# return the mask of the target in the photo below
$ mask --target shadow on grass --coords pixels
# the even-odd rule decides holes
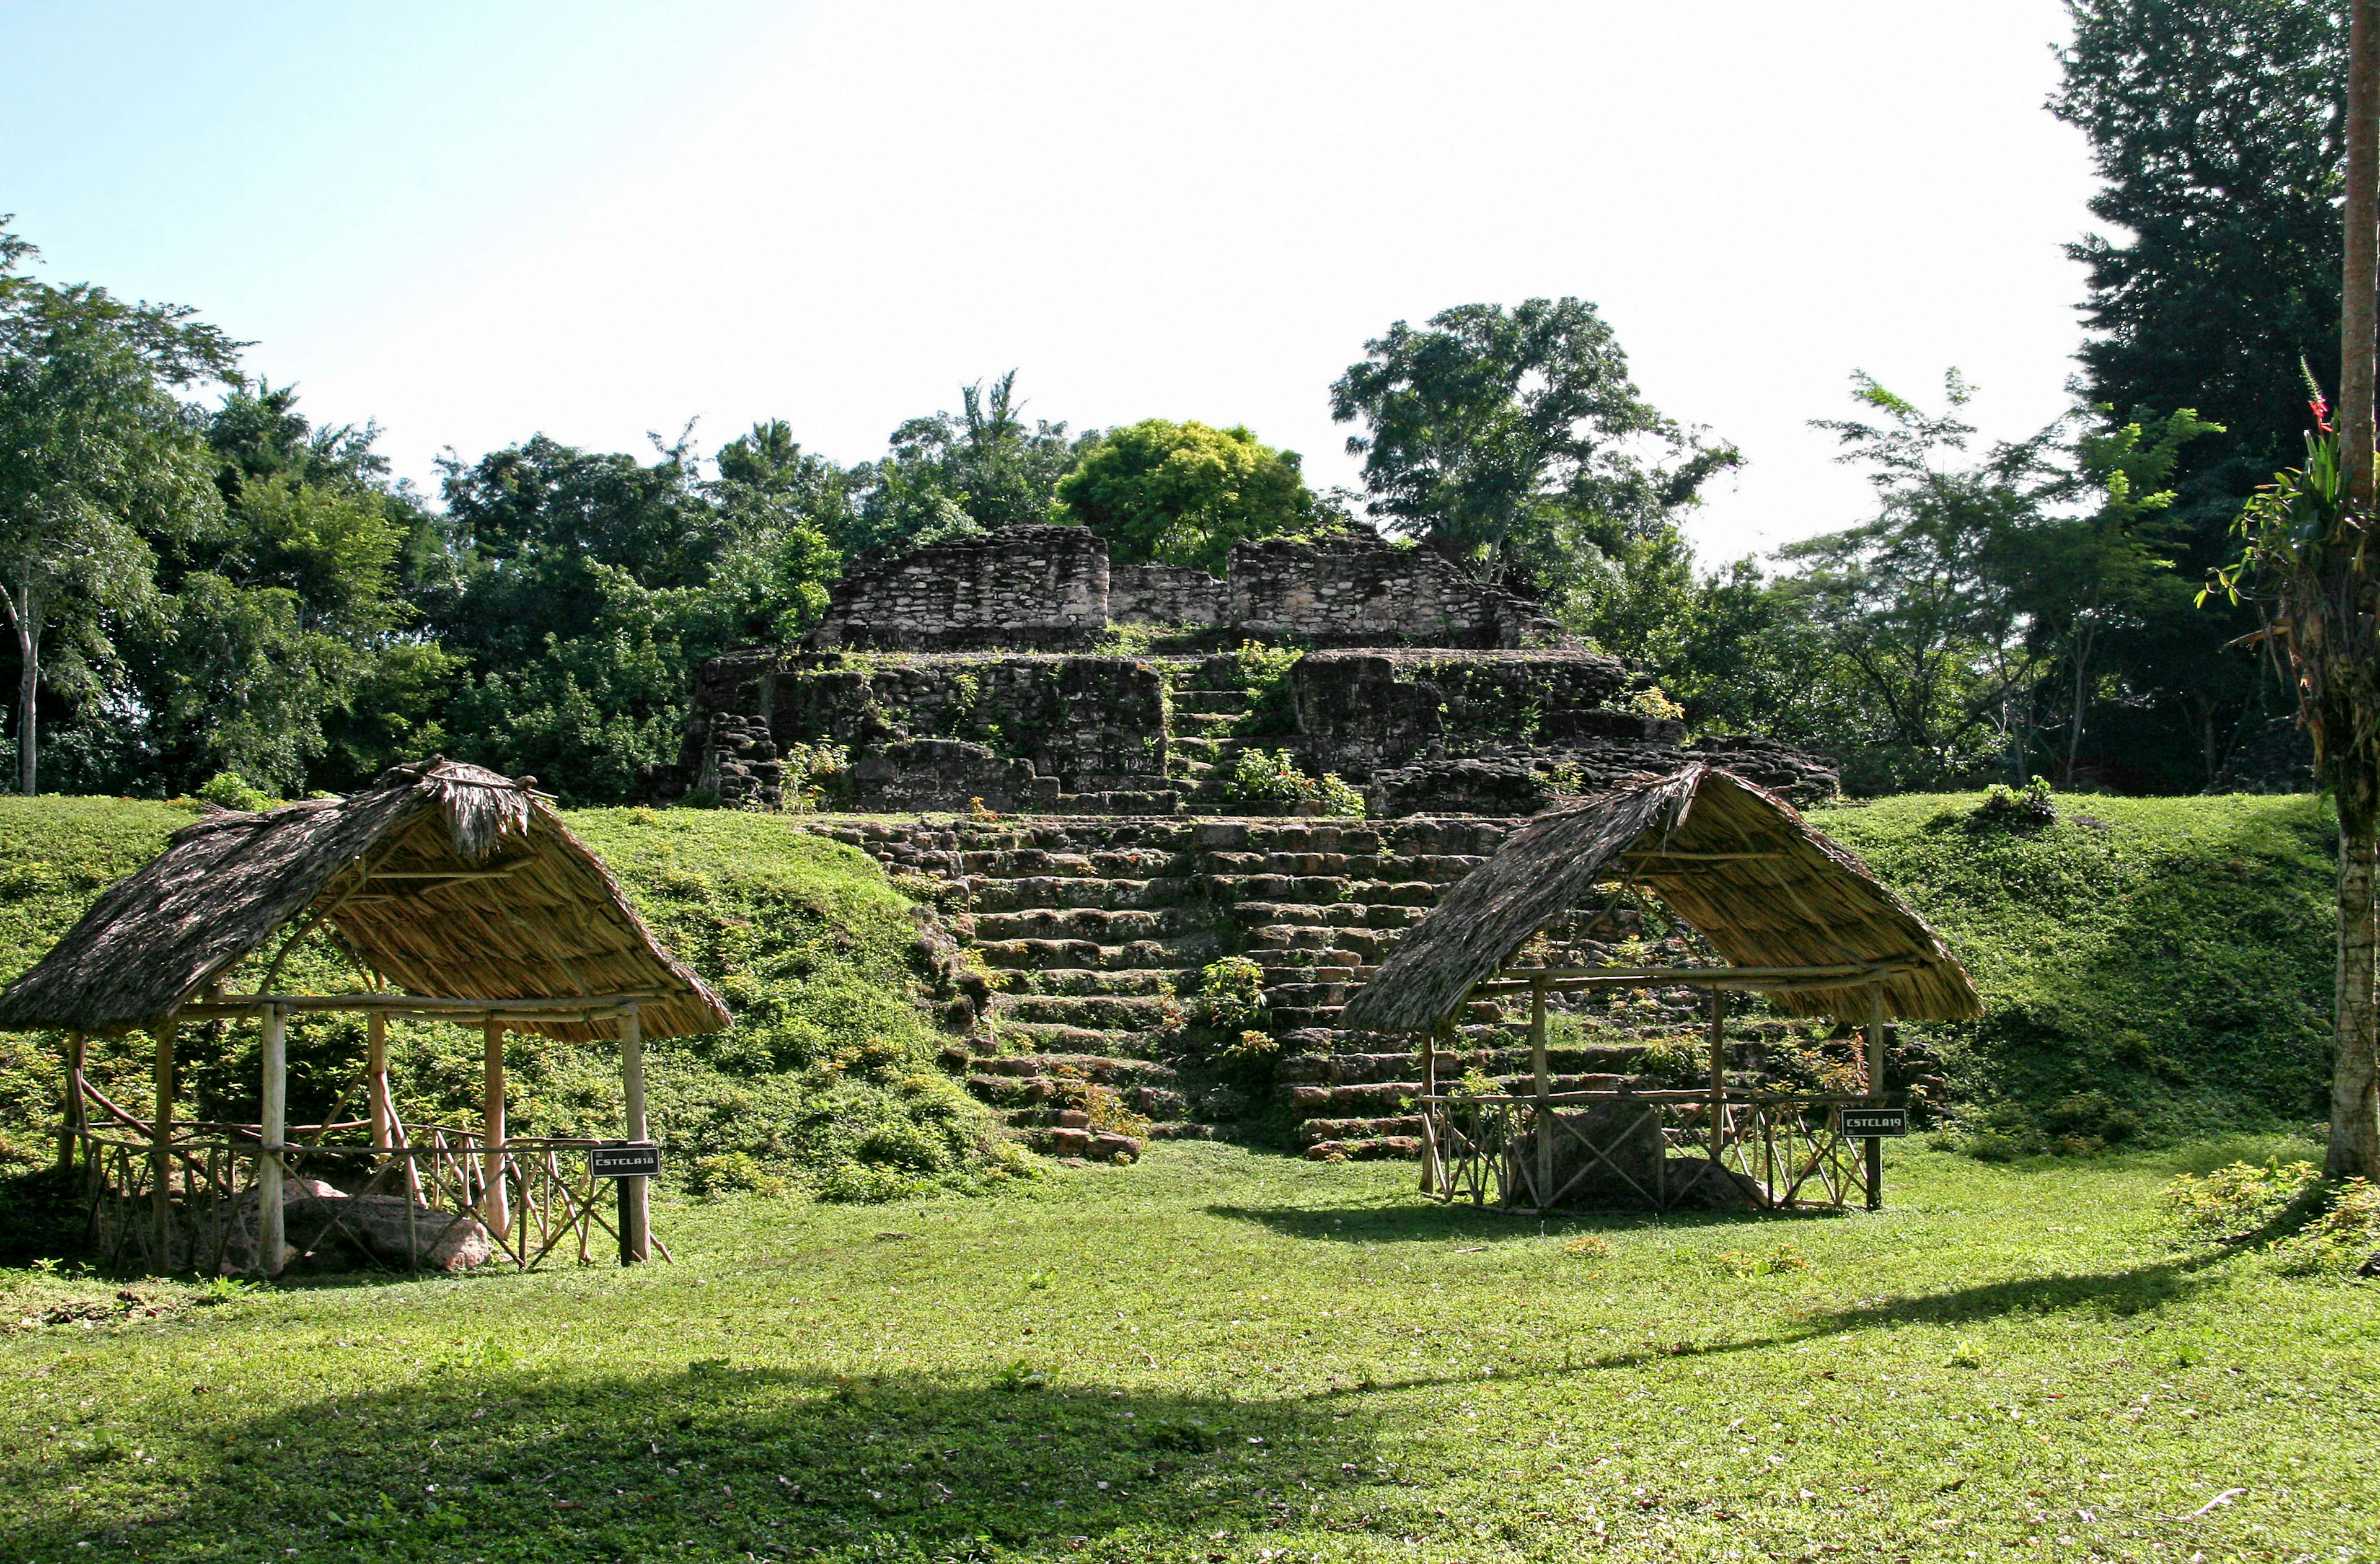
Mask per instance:
[[[1538,1217],[1466,1204],[1416,1199],[1405,1204],[1338,1207],[1208,1205],[1207,1215],[1260,1225],[1285,1237],[1305,1240],[1368,1243],[1430,1243],[1460,1238],[1483,1239],[1490,1242],[1533,1240],[1553,1233],[1623,1231],[1657,1227],[1666,1230],[1737,1229],[1756,1225],[1840,1219],[1850,1213],[1839,1210],[1800,1210],[1739,1213],[1684,1211],[1663,1214],[1637,1211],[1578,1212]]]
[[[542,1558],[846,1557],[966,1559],[1006,1549],[1063,1548],[1076,1538],[1124,1547],[1302,1519],[1319,1493],[1379,1480],[1371,1418],[1326,1400],[1265,1402],[1050,1385],[1022,1368],[970,1383],[917,1375],[851,1378],[701,1362],[640,1377],[512,1373],[486,1365],[426,1371],[410,1388],[327,1400],[190,1435],[188,1445],[147,1467],[117,1445],[0,1455],[0,1480],[58,1496],[12,1544],[12,1557],[73,1557],[81,1544],[165,1559],[296,1555],[310,1558]]]
[[[2186,1299],[2219,1279],[2209,1272],[2229,1255],[2227,1248],[2116,1272],[2018,1278],[1945,1291],[1874,1300],[1817,1316],[1813,1322],[1815,1334],[1902,1324],[1961,1325],[2023,1314],[2045,1315],[2080,1311],[2119,1317],[2155,1312]]]

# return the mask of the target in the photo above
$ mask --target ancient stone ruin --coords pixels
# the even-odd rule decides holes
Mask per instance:
[[[1234,1134],[1267,1123],[1330,1156],[1412,1155],[1418,1063],[1408,1041],[1342,1031],[1337,1008],[1408,927],[1524,818],[1559,797],[1706,758],[1803,803],[1833,796],[1837,776],[1824,762],[1755,737],[1689,740],[1646,677],[1620,660],[1572,645],[1528,603],[1474,581],[1438,555],[1370,539],[1241,544],[1221,578],[1164,565],[1111,565],[1099,538],[1078,527],[1027,527],[935,545],[852,572],[802,645],[734,651],[701,667],[679,767],[660,791],[685,801],[770,810],[866,851],[938,902],[962,947],[952,1063],[1042,1150],[1125,1158],[1146,1136]],[[1683,990],[1604,1019],[1554,1053],[1564,1077],[1607,1085],[1633,1077],[1657,1037],[1694,1023]],[[1505,1078],[1526,1064],[1508,1018],[1473,1016],[1449,1070]],[[1559,937],[1585,959],[1622,939],[1658,936],[1624,906],[1590,915]],[[1346,792],[1279,786],[1285,756],[1292,780],[1337,776]]]
[[[1365,538],[1240,545],[1223,579],[1159,564],[1111,567],[1101,540],[1083,527],[1026,527],[929,547],[852,573],[801,647],[741,650],[705,663],[695,682],[692,720],[670,792],[742,807],[782,808],[807,788],[833,807],[868,813],[949,810],[1133,816],[1245,812],[1263,804],[1231,781],[1240,753],[1285,751],[1306,776],[1334,773],[1365,793],[1375,817],[1436,812],[1526,815],[1556,796],[1706,755],[1799,801],[1832,796],[1838,779],[1822,762],[1755,739],[1730,738],[1692,748],[1643,675],[1616,659],[1567,645],[1557,627],[1518,599],[1472,580],[1437,554]]]

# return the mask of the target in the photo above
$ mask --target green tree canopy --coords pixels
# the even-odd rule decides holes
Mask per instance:
[[[1739,461],[1733,448],[1706,443],[1642,400],[1615,335],[1591,302],[1530,298],[1508,312],[1501,305],[1467,305],[1441,311],[1418,330],[1398,321],[1332,387],[1333,418],[1366,426],[1346,443],[1361,458],[1372,515],[1493,581],[1512,583],[1552,598],[1569,589],[1598,554],[1670,525],[1713,474]]]
[[[1297,454],[1267,447],[1245,426],[1219,429],[1198,422],[1152,418],[1110,430],[1084,454],[1080,465],[1055,485],[1062,516],[1087,526],[1108,543],[1111,559],[1123,563],[1157,562],[1221,573],[1232,545],[1240,540],[1303,532],[1329,525],[1333,517],[1305,485]]]
[[[234,377],[238,346],[183,307],[127,303],[91,285],[50,285],[24,275],[21,267],[38,253],[0,218],[0,626],[7,631],[18,675],[14,746],[21,791],[37,791],[42,689],[86,707],[99,702],[120,662],[119,642],[128,631],[157,617],[155,541],[203,530],[219,512],[212,456],[176,389]]]
[[[2114,429],[2158,426],[2176,408],[2193,408],[2225,431],[2195,439],[2168,479],[2176,501],[2157,524],[2178,578],[2196,583],[2234,553],[2229,529],[2249,493],[2299,459],[2308,421],[2301,362],[2331,363],[2338,329],[2347,26],[2345,0],[2069,0],[2074,28],[2051,111],[2084,133],[2101,183],[2091,208],[2107,228],[2068,248],[2087,271],[2081,392]],[[2269,676],[2270,660],[2227,647],[2256,626],[2252,611],[2224,602],[2195,610],[2182,592],[2101,639],[2094,661],[2099,690],[2078,753],[2086,765],[2131,787],[2194,790],[2220,784],[2228,767],[2290,713],[2290,696]]]

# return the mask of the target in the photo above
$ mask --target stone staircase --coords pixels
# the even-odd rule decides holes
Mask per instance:
[[[1417,818],[1378,822],[1266,818],[1035,818],[930,821],[817,818],[806,828],[863,848],[894,872],[935,879],[953,934],[992,978],[989,1002],[948,1060],[1020,1138],[1050,1154],[1115,1160],[1135,1157],[1147,1137],[1208,1137],[1252,1127],[1284,1131],[1325,1158],[1417,1155],[1420,1059],[1406,1038],[1345,1031],[1336,1022],[1346,998],[1443,893],[1498,847],[1518,821]],[[1651,1042],[1694,1036],[1699,1024],[1693,995],[1677,990],[1633,999],[1625,1012],[1589,1013],[1548,1060],[1561,1087],[1612,1086],[1635,1075]],[[1220,1036],[1198,1022],[1201,969],[1235,953],[1261,968],[1268,1031],[1278,1046],[1268,1081],[1213,1066]],[[1480,1074],[1509,1084],[1524,1080],[1530,1062],[1521,1017],[1479,1001],[1463,1021],[1459,1049],[1439,1057],[1440,1084]],[[1565,952],[1596,934],[1618,939],[1633,927],[1625,909],[1606,928],[1556,930]]]

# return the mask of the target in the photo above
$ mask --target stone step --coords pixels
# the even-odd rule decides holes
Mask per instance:
[[[1155,1061],[1095,1053],[1035,1053],[967,1058],[965,1062],[972,1076],[1010,1080],[1070,1077],[1110,1085],[1179,1085],[1179,1075],[1172,1067]]]
[[[1199,931],[1208,921],[1190,909],[1180,907],[1115,910],[1087,908],[1045,908],[958,915],[952,921],[961,937],[982,942],[1023,940],[1088,940],[1102,945],[1119,945]]]
[[[1429,909],[1421,906],[1344,903],[1310,904],[1284,903],[1240,902],[1232,908],[1235,916],[1252,927],[1284,927],[1360,928],[1394,932],[1420,922]]]
[[[1244,688],[1178,688],[1171,692],[1170,704],[1175,713],[1225,713],[1237,715],[1249,709],[1249,698]]]
[[[1194,963],[1202,965],[1220,953],[1220,942],[1209,929],[1161,939],[1149,939],[1104,943],[1089,939],[1064,939],[1026,936],[971,940],[972,947],[981,952],[988,965],[998,970],[1037,970],[1062,969],[1107,972],[1148,970],[1177,971]]]
[[[1204,865],[1211,873],[1245,876],[1332,877],[1362,881],[1424,882],[1443,886],[1458,882],[1488,859],[1475,855],[1325,852],[1274,849],[1208,851]]]
[[[1510,830],[1507,823],[1490,820],[1416,818],[1390,821],[1333,820],[1289,821],[1269,816],[1204,822],[1195,828],[1198,845],[1206,851],[1377,852],[1383,849],[1402,853],[1487,856],[1498,852]]]
[[[1143,791],[1172,791],[1171,782],[1163,773],[1153,770],[1108,773],[1084,772],[1070,774],[1065,780],[1067,791],[1075,793],[1133,792]]]
[[[1416,1052],[1298,1054],[1281,1058],[1277,1068],[1278,1078],[1283,1085],[1365,1085],[1418,1079],[1420,1061]],[[1632,1073],[1645,1052],[1642,1045],[1615,1044],[1548,1048],[1548,1069],[1558,1075],[1623,1074]],[[1477,1068],[1500,1078],[1527,1079],[1530,1053],[1524,1047],[1450,1051],[1438,1058],[1441,1080]]]
[[[1206,736],[1218,737],[1229,736],[1245,715],[1245,709],[1185,710],[1177,706],[1173,715],[1174,733],[1185,737]]]
[[[1003,1044],[1020,1044],[1034,1051],[1112,1053],[1128,1049],[1139,1034],[1054,1023],[1001,1021],[993,1034]]]
[[[1170,754],[1187,757],[1209,763],[1220,763],[1254,746],[1254,740],[1208,734],[1185,734],[1170,738],[1168,746]]]
[[[1291,1031],[1310,1028],[1337,1029],[1336,1023],[1342,1006],[1335,1004],[1296,1006],[1269,1003],[1269,1013],[1277,1035]],[[1502,1012],[1493,1000],[1472,1000],[1463,1007],[1462,1018],[1469,1022],[1490,1023],[1505,1020]]]
[[[1422,1132],[1422,1120],[1416,1115],[1396,1115],[1392,1116],[1307,1120],[1297,1125],[1296,1134],[1306,1142],[1367,1140],[1386,1136],[1412,1137],[1417,1143]]]
[[[1446,888],[1443,884],[1419,880],[1395,881],[1356,879],[1328,876],[1249,875],[1214,874],[1206,879],[1219,900],[1229,903],[1244,901],[1311,905],[1355,903],[1369,907],[1402,905],[1426,910],[1436,904]]]
[[[1307,1155],[1310,1158],[1333,1161],[1394,1159],[1417,1160],[1422,1153],[1422,1141],[1416,1136],[1395,1135],[1339,1141],[1319,1141],[1308,1147]]]
[[[1092,968],[1009,969],[1001,991],[1008,995],[1171,995],[1196,989],[1200,969],[1195,967],[1105,970]]]
[[[1181,791],[1139,791],[1061,794],[1056,806],[1064,812],[1087,815],[1155,816],[1180,813],[1186,794]]]
[[[1163,877],[1184,858],[1178,846],[1132,844],[1079,852],[1052,852],[1036,845],[970,851],[955,855],[961,861],[961,872],[970,880],[1014,880],[1030,879],[1141,879]]]
[[[1171,996],[1060,995],[995,993],[991,1000],[991,1012],[1002,1030],[1022,1023],[1046,1024],[1101,1032],[1150,1032],[1178,1029],[1184,1022],[1182,1002]]]
[[[1340,958],[1305,964],[1269,964],[1262,967],[1262,981],[1269,993],[1300,984],[1354,984],[1366,978],[1373,969],[1356,964],[1351,952],[1337,951],[1305,952],[1281,952],[1292,955]]]
[[[1279,1088],[1281,1098],[1296,1119],[1343,1117],[1410,1111],[1409,1103],[1422,1093],[1422,1083],[1414,1079],[1332,1085],[1287,1085]],[[1615,1091],[1633,1079],[1616,1073],[1557,1076],[1550,1082],[1554,1091]],[[1454,1080],[1442,1073],[1439,1078],[1441,1088],[1454,1085]],[[1510,1089],[1520,1078],[1512,1077],[1499,1083]]]
[[[1300,1009],[1322,1007],[1343,1007],[1354,986],[1347,982],[1291,982],[1267,986],[1268,1005],[1277,1009]]]
[[[998,912],[1091,908],[1107,910],[1147,909],[1176,905],[1193,899],[1199,890],[1196,881],[1181,879],[1111,879],[1087,875],[1035,877],[1002,879],[985,878],[970,882],[968,908],[978,915]]]

